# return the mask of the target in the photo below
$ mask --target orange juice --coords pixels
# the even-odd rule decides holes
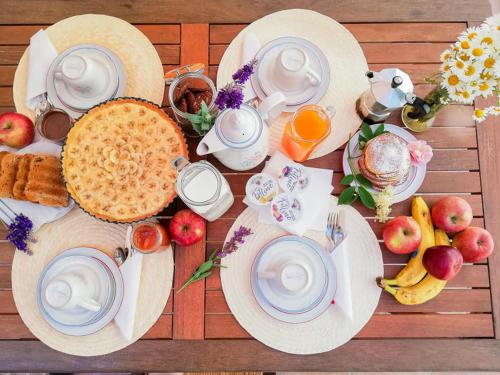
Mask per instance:
[[[333,115],[333,109],[324,109],[318,106],[312,105],[307,105],[302,107],[295,113],[287,124],[286,124],[282,140],[282,146],[285,152],[294,160],[300,162],[307,160],[318,144],[322,142],[328,135],[331,129],[331,121],[330,119]]]

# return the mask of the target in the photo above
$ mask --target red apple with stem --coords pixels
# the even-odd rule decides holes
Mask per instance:
[[[484,260],[493,252],[494,246],[494,242],[490,233],[485,229],[478,227],[470,227],[454,236],[452,244],[462,253],[464,261],[469,262],[476,262]]]
[[[390,251],[397,254],[406,254],[415,251],[418,247],[421,241],[422,236],[420,226],[412,217],[404,216],[401,216],[394,218],[385,224],[383,231],[383,239],[385,244]]]
[[[20,113],[12,112],[8,112],[0,115],[0,143],[15,148],[22,148],[28,145],[33,141],[35,132],[33,122],[26,116]]]
[[[432,207],[431,215],[433,224],[438,228],[450,233],[456,233],[463,230],[469,226],[473,218],[472,209],[468,202],[464,199],[456,196],[450,196],[438,200]]]
[[[206,227],[205,220],[199,215],[188,209],[184,209],[177,212],[173,217],[169,224],[169,230],[171,239],[175,242],[182,246],[188,246],[196,243],[205,237]]]

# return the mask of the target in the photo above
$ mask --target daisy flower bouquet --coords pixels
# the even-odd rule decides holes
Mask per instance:
[[[422,123],[432,120],[437,113],[450,102],[465,104],[473,104],[474,100],[479,97],[485,98],[496,95],[496,105],[485,108],[478,108],[474,111],[473,118],[478,122],[484,121],[488,115],[500,115],[500,104],[498,98],[498,94],[500,90],[500,13],[489,18],[478,27],[470,27],[459,36],[457,41],[441,54],[440,59],[442,63],[440,67],[440,72],[425,80],[437,85],[424,99],[430,107],[430,112],[417,119]]]

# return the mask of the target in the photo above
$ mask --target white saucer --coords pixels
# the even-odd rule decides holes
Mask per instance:
[[[251,76],[251,83],[258,97],[262,100],[271,94],[277,91],[281,91],[285,96],[287,101],[287,106],[284,111],[287,112],[294,112],[301,106],[307,104],[315,104],[319,102],[326,92],[330,84],[330,68],[327,60],[324,54],[317,46],[305,39],[294,37],[282,37],[271,41],[265,45],[257,52],[256,57],[258,62],[256,68],[256,73]],[[305,83],[303,87],[293,91],[284,91],[277,86],[273,79],[275,62],[279,54],[284,48],[298,46],[306,52],[309,58],[311,67],[320,77],[320,84],[315,86]]]
[[[421,164],[417,166],[412,165],[406,179],[394,187],[393,203],[397,203],[406,200],[415,194],[422,184],[424,180],[426,171],[426,164]],[[398,126],[386,123],[384,126],[387,131],[399,136],[408,142],[412,142],[417,139],[410,133],[404,129]],[[361,155],[358,139],[360,134],[359,130],[352,138],[350,144],[350,152],[352,157]],[[343,155],[343,170],[345,175],[351,174],[353,172],[350,167],[348,162],[347,147],[345,147]],[[354,160],[355,173],[359,173],[357,160]],[[381,124],[375,124],[370,126],[373,131]],[[372,193],[378,192],[374,188],[367,189]]]
[[[37,289],[37,301],[41,314],[52,327],[61,333],[74,336],[79,336],[88,335],[97,332],[113,320],[121,306],[124,293],[124,286],[121,273],[117,265],[111,258],[101,251],[91,248],[82,247],[67,250],[55,257],[45,268],[40,277]],[[56,271],[67,270],[68,264],[75,260],[78,262],[74,265],[72,263],[70,267],[78,266],[78,263],[88,266],[94,263],[94,272],[99,275],[99,280],[105,284],[107,279],[108,291],[102,290],[99,301],[103,306],[98,313],[88,311],[81,309],[76,309],[73,313],[77,315],[68,319],[68,314],[61,312],[53,316],[54,309],[47,308],[42,291],[45,284]],[[100,267],[104,273],[97,271]],[[88,261],[81,258],[88,258]],[[82,323],[86,318],[86,323]],[[62,320],[65,324],[61,323]]]
[[[257,255],[252,266],[251,277],[251,284],[254,295],[260,306],[271,316],[279,320],[290,323],[301,323],[312,320],[320,315],[330,306],[336,291],[336,272],[329,253],[313,240],[296,236],[283,236],[273,240],[263,247]],[[279,266],[286,259],[291,259],[309,270],[312,278],[304,289],[291,293],[280,285],[278,281],[267,277],[266,273],[278,271]]]

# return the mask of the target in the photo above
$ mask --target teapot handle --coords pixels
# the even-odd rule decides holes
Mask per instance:
[[[277,119],[286,107],[286,97],[280,92],[278,91],[273,93],[267,97],[262,101],[257,109],[260,115],[267,126],[271,126],[273,122]]]

